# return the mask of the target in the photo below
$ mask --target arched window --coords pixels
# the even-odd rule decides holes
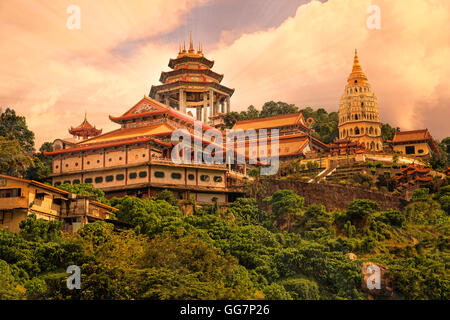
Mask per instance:
[[[375,127],[375,135],[378,135],[378,131]]]
[[[373,134],[373,127],[370,127],[369,132],[369,134]]]
[[[375,143],[373,142],[371,142],[370,148],[372,151],[375,147]]]
[[[360,133],[360,131],[358,127],[356,127],[355,130],[355,135],[359,135]]]
[[[364,103],[362,101],[361,103],[361,107],[364,107]]]

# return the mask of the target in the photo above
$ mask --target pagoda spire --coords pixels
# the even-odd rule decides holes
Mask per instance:
[[[351,74],[349,76],[348,81],[359,80],[357,79],[366,80],[367,82],[367,78],[363,71],[358,58],[357,49],[355,49],[355,52],[353,65]]]

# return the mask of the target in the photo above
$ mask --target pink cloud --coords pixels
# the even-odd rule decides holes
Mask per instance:
[[[450,118],[449,106],[450,46],[445,33],[449,22],[450,3],[441,1],[409,0],[407,7],[404,1],[378,0],[377,4],[381,7],[382,21],[381,30],[368,30],[366,9],[373,2],[368,0],[331,0],[325,3],[314,1],[298,8],[295,16],[287,19],[278,27],[262,31],[245,33],[237,39],[225,32],[215,51],[206,51],[206,56],[215,61],[214,71],[225,74],[223,84],[236,89],[232,102],[232,110],[244,109],[251,104],[260,107],[265,101],[278,100],[294,103],[300,106],[324,107],[330,111],[336,111],[352,64],[354,48],[358,48],[360,61],[378,98],[382,121],[407,129],[428,127],[434,136],[440,138],[450,135],[446,119]],[[129,55],[117,55],[117,49],[126,41],[143,39],[167,32],[178,27],[193,7],[203,5],[205,1],[156,0],[152,1],[122,1],[113,6],[106,0],[101,3],[90,1],[77,1],[81,8],[82,19],[81,30],[70,31],[65,27],[68,15],[65,10],[72,1],[9,1],[0,3],[0,79],[0,107],[12,106],[27,118],[30,128],[36,132],[38,148],[42,142],[68,136],[67,128],[81,123],[86,110],[90,122],[106,131],[117,127],[107,119],[109,114],[121,114],[149,92],[150,86],[158,83],[160,72],[168,69],[167,62],[177,54],[177,44],[170,45],[153,42],[145,42]]]

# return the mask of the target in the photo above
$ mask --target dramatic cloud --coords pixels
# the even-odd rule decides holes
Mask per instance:
[[[70,30],[65,26],[70,15],[66,10],[74,1],[26,1],[10,0],[0,2],[0,69],[0,108],[13,107],[17,112],[26,116],[30,128],[36,133],[37,147],[44,141],[52,141],[57,137],[69,137],[67,130],[71,125],[77,125],[82,122],[85,110],[90,121],[106,131],[115,127],[108,119],[108,114],[119,114],[130,107],[149,91],[150,85],[157,82],[161,68],[167,65],[168,59],[176,50],[176,45],[171,46],[145,42],[145,39],[151,38],[158,34],[167,32],[178,26],[185,14],[195,6],[207,2],[203,0],[194,1],[190,0],[114,1],[76,1],[81,10],[81,30]],[[130,56],[126,51],[129,41],[141,42],[140,46]]]
[[[266,101],[279,100],[294,103],[299,106],[323,107],[330,111],[337,111],[347,78],[351,70],[354,48],[358,49],[361,64],[377,96],[382,120],[405,129],[428,128],[436,138],[449,137],[450,99],[450,45],[448,37],[450,2],[437,0],[330,0],[323,3],[315,1],[299,6],[295,14],[276,26],[256,31],[254,25],[268,26],[253,19],[250,26],[241,23],[237,35],[234,28],[225,28],[217,42],[205,44],[206,56],[215,61],[214,71],[225,74],[223,84],[236,89],[232,102],[232,110],[241,110],[252,104],[259,107]],[[30,127],[36,132],[38,144],[68,135],[67,128],[81,122],[85,110],[90,121],[105,130],[114,129],[107,116],[120,114],[149,92],[151,84],[157,84],[161,70],[168,70],[167,61],[176,55],[178,43],[165,42],[163,37],[184,25],[190,12],[206,5],[205,1],[154,0],[148,1],[102,1],[76,1],[81,9],[81,30],[68,30],[66,9],[73,1],[10,1],[0,2],[0,56],[1,62],[0,107],[12,106],[20,113],[26,115]],[[369,15],[366,11],[371,4],[381,7],[381,30],[369,30],[366,25]],[[208,4],[209,12],[213,13],[212,0]],[[236,1],[236,12],[243,8]]]
[[[220,72],[225,72],[224,82],[237,89],[233,101],[233,107],[242,109],[252,104],[258,107],[267,100],[282,100],[302,106],[323,107],[330,111],[337,111],[347,78],[351,70],[354,49],[358,48],[360,61],[378,98],[382,121],[408,129],[428,127],[436,137],[450,136],[448,121],[450,114],[449,95],[450,63],[450,44],[448,40],[448,30],[450,2],[414,0],[404,1],[380,0],[376,1],[362,0],[331,0],[325,3],[315,1],[299,7],[294,17],[288,19],[277,28],[262,32],[243,35],[230,46],[224,46],[209,54],[216,60],[216,69]],[[381,30],[369,30],[365,24],[370,15],[365,11],[373,3],[381,8]]]

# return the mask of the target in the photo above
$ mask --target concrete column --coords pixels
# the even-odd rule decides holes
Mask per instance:
[[[201,121],[202,117],[201,113],[202,109],[201,107],[197,106],[196,109],[196,119],[199,121]]]
[[[209,90],[209,109],[210,107],[209,114],[211,118],[214,114],[214,95],[213,90]]]
[[[183,89],[179,89],[179,108],[178,108],[180,112],[185,113],[186,109],[186,98],[185,93]]]
[[[230,99],[229,95],[226,99],[226,103],[227,109],[226,109],[227,111],[225,112],[230,113],[231,108],[230,103]]]
[[[203,122],[206,123],[207,123],[208,119],[208,111],[207,106],[208,108],[207,92],[204,92],[203,95]]]
[[[167,105],[169,105],[169,100],[167,92],[164,96],[164,103]]]

